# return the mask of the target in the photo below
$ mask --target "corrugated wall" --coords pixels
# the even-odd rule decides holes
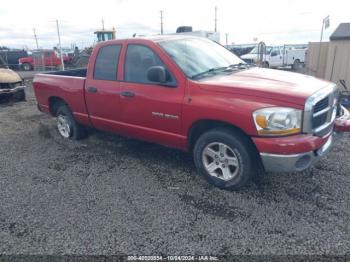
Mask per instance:
[[[310,42],[309,45],[306,58],[306,73],[323,79],[329,80],[338,84],[340,79],[345,79],[347,82],[347,84],[350,88],[350,40],[337,40],[339,41],[322,42],[321,46],[319,42]]]
[[[325,74],[326,70],[328,56],[329,42],[323,42],[322,41],[321,46],[319,42],[310,42],[308,46],[308,48],[306,58],[306,73],[320,78],[325,78]]]
[[[337,83],[341,79],[345,79],[350,88],[350,40],[343,40],[341,41],[332,41],[329,46],[327,63],[325,75],[325,79],[327,79]]]

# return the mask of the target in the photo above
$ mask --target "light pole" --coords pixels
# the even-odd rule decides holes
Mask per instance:
[[[59,44],[60,55],[62,70],[65,70],[63,56],[61,44],[61,41],[59,27],[58,20],[56,19],[57,32],[58,36]]]

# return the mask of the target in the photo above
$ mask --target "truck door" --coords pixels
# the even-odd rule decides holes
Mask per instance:
[[[282,54],[279,46],[276,46],[272,48],[270,55],[270,59],[269,61],[270,67],[279,67],[283,65],[283,56]]]
[[[121,119],[127,126],[129,134],[152,141],[155,140],[161,143],[164,138],[163,144],[167,144],[166,140],[170,139],[180,133],[181,127],[181,116],[182,104],[184,96],[184,85],[177,85],[174,75],[160,58],[156,51],[145,45],[129,43],[126,50],[124,62],[123,74],[124,80],[121,84]],[[168,82],[164,84],[156,83],[149,81],[147,77],[148,69],[154,66],[160,66],[165,68],[168,73]]]
[[[117,78],[118,65],[121,48],[121,44],[111,44],[103,46],[99,49],[95,59],[91,57],[90,61],[95,61],[95,65],[90,65],[90,72],[86,79],[85,88],[85,98],[90,120],[93,126],[99,129],[114,132],[118,130],[118,122],[120,119],[120,98],[119,94],[120,90],[120,83]]]

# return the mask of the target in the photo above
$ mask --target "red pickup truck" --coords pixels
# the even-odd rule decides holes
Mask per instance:
[[[32,70],[36,67],[47,67],[56,68],[61,66],[61,60],[59,54],[57,53],[53,50],[35,50],[37,51],[33,51],[32,56],[24,57],[20,58],[18,61],[20,66],[23,70],[28,71]],[[72,59],[72,58],[65,54],[64,53],[63,58],[64,63],[69,63]]]
[[[339,105],[339,92],[335,84],[309,76],[288,72],[249,66],[228,50],[216,43],[206,39],[186,36],[161,36],[149,38],[137,38],[122,40],[115,40],[99,43],[93,50],[87,69],[69,70],[36,75],[34,79],[34,89],[40,111],[56,116],[58,131],[65,138],[79,139],[85,135],[84,127],[88,127],[116,133],[192,152],[198,172],[212,184],[221,188],[238,189],[245,185],[261,168],[269,172],[291,172],[305,170],[327,153],[333,144],[336,134],[350,131],[349,112]]]

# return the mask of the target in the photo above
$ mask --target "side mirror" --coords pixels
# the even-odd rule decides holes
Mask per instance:
[[[149,68],[147,72],[147,78],[149,81],[161,83],[166,83],[167,81],[167,74],[166,69],[162,66],[153,66]]]

